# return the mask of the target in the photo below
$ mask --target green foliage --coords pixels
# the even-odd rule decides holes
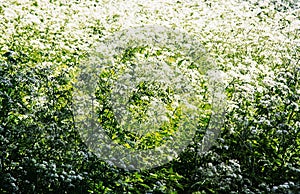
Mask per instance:
[[[128,69],[135,69],[142,68],[136,63],[140,63],[144,60],[151,64],[152,58],[165,58],[167,65],[181,66],[182,69],[186,68],[197,71],[202,71],[197,69],[199,65],[194,65],[194,68],[190,65],[186,66],[182,64],[186,59],[178,53],[171,57],[166,54],[165,48],[154,49],[154,52],[147,46],[142,47],[135,47],[126,49],[120,56],[115,56],[116,60],[116,65],[105,68],[99,73],[98,83],[96,91],[96,98],[100,105],[98,110],[99,120],[101,126],[115,143],[121,144],[127,148],[142,149],[150,149],[161,146],[166,138],[171,138],[173,134],[177,131],[180,126],[180,121],[183,117],[184,106],[178,106],[178,96],[176,100],[175,83],[172,85],[156,80],[146,80],[136,83],[134,90],[125,105],[131,116],[125,120],[129,125],[121,126],[119,117],[127,117],[119,114],[123,114],[120,109],[125,107],[114,107],[113,105],[117,99],[112,96],[116,94],[113,91],[115,83],[113,81],[117,80],[121,76],[127,75],[133,79],[141,79],[136,71],[134,74],[128,73]],[[201,95],[203,99],[198,102],[200,110],[198,114],[201,115],[203,121],[206,119],[206,122],[200,123],[205,126],[208,124],[207,118],[209,117],[210,104],[207,102],[208,94],[206,81],[200,75],[197,80],[200,86],[201,91],[197,91],[198,97]],[[159,114],[165,116],[165,121],[157,124],[160,127],[156,127],[156,123],[150,124],[152,128],[157,129],[157,131],[150,130],[148,131],[141,127],[143,123],[147,123],[150,117],[158,117]],[[164,106],[165,110],[158,112],[150,109],[154,106]],[[143,133],[136,132],[134,127],[140,127]],[[155,64],[153,68],[162,68]],[[134,122],[138,123],[138,126],[131,124]],[[153,77],[152,72],[147,72]],[[191,83],[196,81],[191,79]],[[151,104],[155,101],[155,105]],[[157,103],[161,102],[163,105]],[[140,55],[144,56],[139,58]],[[199,81],[202,78],[203,80]]]
[[[300,73],[298,67],[287,64],[286,69],[280,68],[276,69],[274,82],[271,84],[263,80],[259,84],[263,86],[264,90],[259,92],[255,90],[253,99],[239,96],[239,108],[234,110],[227,118],[227,122],[224,138],[230,140],[224,142],[223,145],[228,147],[228,156],[239,160],[244,172],[244,177],[251,181],[252,187],[258,188],[262,185],[272,185],[273,189],[277,186],[290,182],[294,185],[299,189],[299,154],[300,148],[299,135],[299,110],[298,106],[300,101],[299,90],[299,77]],[[233,128],[238,129],[234,132],[229,131]],[[265,192],[270,192],[270,188],[266,188]],[[232,87],[239,83],[232,83]]]
[[[271,1],[163,1],[159,2],[149,1],[152,6],[143,5],[134,1],[99,2],[87,1],[69,3],[61,1],[51,1],[47,3],[40,1],[3,1],[0,5],[0,193],[248,193],[300,193],[300,125],[299,12],[299,3],[293,0]],[[95,42],[123,28],[152,22],[186,30],[207,48],[217,66],[224,70],[228,102],[224,125],[217,141],[209,151],[201,153],[201,144],[209,118],[207,111],[211,108],[208,102],[203,104],[204,114],[192,143],[175,159],[162,166],[142,171],[129,171],[121,169],[103,161],[88,150],[79,135],[73,114],[73,85],[77,74]],[[111,87],[106,78],[114,75],[120,67],[116,65],[110,70],[99,75],[97,98],[104,105],[99,110],[99,119],[116,142],[127,146],[145,149],[159,145],[164,137],[172,135],[180,115],[179,109],[172,122],[166,124],[156,136],[151,133],[140,139],[138,134],[119,128],[108,103]],[[165,101],[171,110],[173,94],[172,90],[159,90],[162,86],[155,82],[145,83],[141,83],[130,104],[141,109],[135,109],[138,119],[149,104],[147,98],[159,98]],[[135,53],[149,58],[145,48],[135,48],[124,53],[123,57],[118,59],[121,65],[133,59]],[[177,61],[179,66],[183,61],[177,60],[181,55],[175,55],[165,59],[170,63]],[[203,82],[204,90],[198,92],[204,95],[208,91]],[[154,56],[164,56],[164,52],[158,51]],[[193,70],[195,64],[190,64],[189,68]]]
[[[80,168],[82,155],[80,145],[80,141],[72,123],[72,113],[70,108],[71,98],[71,87],[69,86],[68,75],[59,73],[55,76],[54,70],[49,67],[35,66],[34,68],[24,62],[27,58],[20,58],[12,56],[16,53],[5,53],[9,62],[1,61],[0,78],[1,96],[0,96],[1,118],[0,132],[1,144],[1,192],[17,193],[20,192],[57,192],[62,189],[69,191],[74,190],[75,186],[73,186],[81,183],[84,175]]]

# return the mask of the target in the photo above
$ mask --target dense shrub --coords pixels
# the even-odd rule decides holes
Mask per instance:
[[[10,1],[4,0],[0,4],[0,193],[300,193],[300,116],[299,107],[300,103],[299,34],[300,25],[299,2],[291,0],[273,1],[219,1],[215,0],[207,1],[141,1],[76,1],[72,3],[61,1]],[[227,104],[224,124],[217,141],[209,151],[201,152],[202,127],[196,134],[192,143],[175,159],[160,167],[141,171],[129,171],[118,168],[103,161],[88,150],[79,135],[73,112],[73,85],[76,81],[76,75],[99,41],[117,31],[146,24],[156,24],[184,31],[195,38],[203,45],[222,73],[227,97]]]

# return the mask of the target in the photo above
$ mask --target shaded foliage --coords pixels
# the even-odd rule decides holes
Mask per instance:
[[[142,171],[127,171],[108,164],[89,151],[80,138],[74,120],[72,109],[72,97],[74,76],[79,64],[86,56],[89,47],[101,37],[119,29],[121,16],[114,13],[106,13],[106,19],[97,18],[99,14],[91,16],[89,12],[85,15],[73,7],[78,4],[86,8],[102,7],[89,0],[82,4],[78,2],[71,5],[58,1],[43,6],[42,2],[3,2],[0,6],[0,172],[0,193],[300,193],[300,118],[299,49],[294,40],[299,40],[299,33],[296,25],[300,18],[296,10],[300,7],[294,0],[287,0],[280,4],[272,1],[267,4],[252,1],[236,10],[230,9],[233,5],[214,1],[203,1],[201,6],[178,1],[172,5],[177,12],[188,12],[183,16],[185,28],[193,34],[199,34],[199,41],[203,43],[221,68],[226,73],[228,104],[225,122],[217,142],[208,152],[202,153],[200,149],[204,128],[201,123],[192,143],[174,160],[160,167]],[[157,9],[153,13],[145,8],[139,11],[145,14],[147,23],[158,15],[159,21],[164,21],[161,12],[166,15],[165,11]],[[194,23],[200,8],[204,9],[207,19],[202,26]],[[220,3],[222,10],[214,15]],[[151,96],[151,88],[144,94]],[[100,82],[101,87],[105,90],[105,83]],[[185,5],[186,10],[182,11],[181,4]],[[107,120],[108,126],[113,121]],[[32,17],[28,19],[27,12]]]

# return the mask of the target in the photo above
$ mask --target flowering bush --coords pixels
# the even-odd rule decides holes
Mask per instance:
[[[75,1],[71,3],[67,1],[11,1],[3,0],[0,5],[0,149],[0,193],[7,193],[145,193],[273,193],[298,193],[300,189],[299,175],[300,171],[300,112],[299,57],[300,3],[293,0],[263,0],[191,1],[187,0],[113,1]],[[127,171],[104,162],[87,149],[77,131],[72,110],[74,84],[84,62],[96,48],[99,42],[117,32],[130,28],[146,25],[159,25],[185,32],[201,43],[222,73],[227,99],[225,121],[217,142],[208,152],[201,152],[201,141],[206,127],[201,122],[192,143],[179,156],[163,166],[143,171]],[[104,119],[104,114],[99,114],[100,119]],[[117,62],[114,67],[119,68]]]

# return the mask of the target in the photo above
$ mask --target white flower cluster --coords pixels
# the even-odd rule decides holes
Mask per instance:
[[[299,66],[300,26],[300,16],[299,3],[290,8],[280,4],[283,10],[279,10],[278,5],[272,1],[259,1],[253,0],[249,1],[231,0],[222,1],[214,0],[207,1],[171,0],[160,1],[156,0],[134,0],[130,1],[120,0],[109,1],[105,0],[96,2],[90,0],[71,2],[67,1],[21,0],[3,0],[0,5],[0,55],[10,50],[18,51],[18,45],[45,52],[49,56],[62,55],[61,60],[46,61],[52,65],[67,63],[77,51],[83,54],[93,50],[100,40],[124,29],[148,25],[161,25],[186,32],[202,44],[214,60],[217,66],[224,71],[223,80],[227,85],[237,82],[242,82],[235,88],[236,92],[229,103],[229,110],[237,107],[239,96],[245,96],[253,100],[255,91],[261,92],[265,90],[261,83],[271,86],[275,84],[274,80],[276,73],[280,71],[278,66]],[[106,54],[115,54],[108,48]],[[41,66],[45,62],[41,58]]]

